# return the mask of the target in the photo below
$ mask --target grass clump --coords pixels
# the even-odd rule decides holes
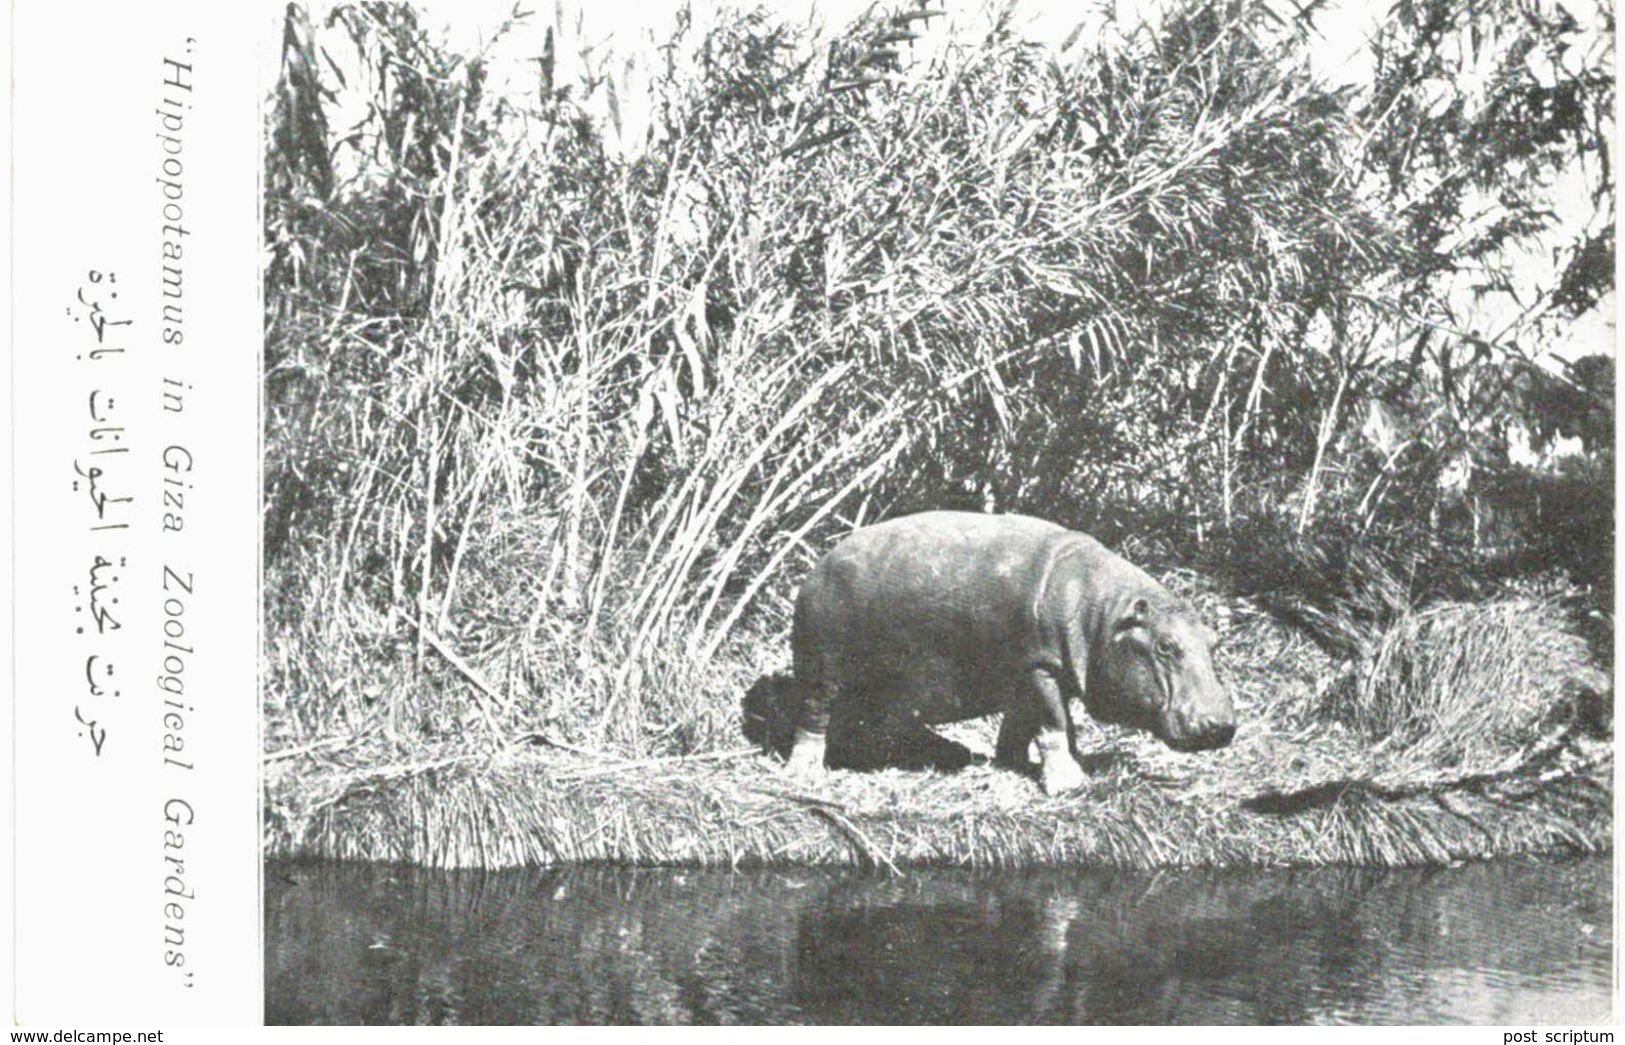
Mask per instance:
[[[1405,615],[1379,638],[1368,665],[1345,685],[1332,688],[1327,705],[1329,716],[1376,744],[1376,752],[1403,752],[1406,758],[1441,768],[1492,766],[1531,735],[1553,709],[1565,707],[1581,688],[1598,689],[1604,682],[1592,667],[1584,641],[1563,625],[1560,611],[1550,603],[1517,598],[1478,604],[1447,604]]]

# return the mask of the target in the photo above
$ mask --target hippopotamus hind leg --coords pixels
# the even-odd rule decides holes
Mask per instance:
[[[850,695],[844,693],[840,681],[845,675],[828,662],[830,656],[823,651],[805,652],[799,648],[795,650],[794,681],[800,689],[801,702],[788,767],[793,774],[804,777],[822,776],[826,766],[827,735],[830,731],[832,717],[840,720],[835,723],[838,731],[845,732],[850,709]]]

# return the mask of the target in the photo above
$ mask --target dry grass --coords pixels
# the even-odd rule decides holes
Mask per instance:
[[[1256,613],[1230,614],[1226,664],[1245,724],[1235,744],[1222,752],[1181,756],[1140,735],[1105,729],[1079,741],[1093,772],[1083,791],[1047,799],[1032,779],[980,763],[961,771],[835,772],[813,789],[790,780],[773,757],[724,749],[698,758],[616,759],[584,751],[526,744],[488,755],[453,747],[416,755],[410,763],[376,769],[377,752],[319,749],[269,765],[267,854],[485,867],[589,861],[629,864],[816,864],[1002,866],[1065,863],[1127,867],[1350,864],[1396,866],[1539,852],[1601,850],[1611,846],[1612,745],[1579,727],[1572,709],[1596,678],[1540,604],[1503,602],[1443,609],[1400,621],[1386,637],[1370,674],[1331,685],[1336,666],[1308,642]],[[994,724],[983,721],[950,729],[952,738],[986,755]],[[1386,742],[1374,742],[1371,731],[1402,707]],[[1416,713],[1417,694],[1431,694],[1437,714]],[[1468,637],[1497,637],[1493,652],[1473,646]],[[1353,699],[1365,710],[1347,723]]]
[[[1404,616],[1378,642],[1368,667],[1349,683],[1331,690],[1327,712],[1376,744],[1374,751],[1445,769],[1489,770],[1576,686],[1605,687],[1606,681],[1590,668],[1584,640],[1553,622],[1560,619],[1552,606],[1525,599],[1510,599],[1477,605],[1447,604]]]
[[[1138,751],[1070,797],[1044,798],[1031,780],[982,765],[951,774],[927,771],[837,772],[817,790],[799,788],[767,756],[616,771],[594,760],[528,753],[482,761],[423,766],[411,772],[285,778],[272,786],[280,815],[274,817],[267,853],[451,867],[493,867],[580,862],[655,865],[851,864],[889,866],[936,864],[987,867],[1061,863],[1129,867],[1359,864],[1397,866],[1540,852],[1605,850],[1611,845],[1610,757],[1556,745],[1533,753],[1514,771],[1492,780],[1435,781],[1412,794],[1347,777],[1333,750],[1257,735],[1199,767],[1181,764],[1168,776],[1156,776],[1159,755]]]

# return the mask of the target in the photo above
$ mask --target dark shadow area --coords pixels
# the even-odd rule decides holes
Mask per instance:
[[[960,743],[944,737],[926,728],[888,729],[861,724],[842,728],[832,724],[827,761],[831,768],[871,771],[889,768],[954,772],[972,765],[987,763],[988,759]]]
[[[800,705],[793,678],[788,673],[773,673],[760,676],[743,697],[741,707],[742,730],[746,740],[786,759],[793,744],[796,719]]]
[[[827,762],[831,768],[865,770],[892,768],[955,771],[988,761],[965,746],[925,728],[884,727],[868,723],[830,723]],[[742,731],[748,741],[787,759],[793,743],[800,702],[793,678],[784,672],[760,676],[742,699]]]
[[[1240,805],[1251,812],[1282,816],[1293,815],[1312,809],[1334,805],[1348,794],[1353,786],[1349,781],[1334,781],[1291,792],[1271,792],[1249,799]]]

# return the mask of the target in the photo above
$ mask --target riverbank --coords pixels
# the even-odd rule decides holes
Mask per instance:
[[[1584,660],[1584,646],[1536,603],[1505,600],[1419,612],[1394,624],[1363,662],[1336,667],[1290,631],[1257,618],[1228,623],[1235,642],[1224,659],[1244,724],[1234,743],[1222,751],[1184,756],[1138,733],[1084,726],[1078,742],[1090,776],[1081,791],[1051,799],[1032,778],[977,762],[959,770],[834,771],[813,786],[788,777],[777,757],[744,747],[645,760],[584,751],[532,736],[497,750],[417,749],[404,761],[336,744],[269,761],[266,768],[266,855],[399,862],[438,867],[499,867],[586,862],[643,865],[945,865],[991,867],[1057,864],[1144,868],[1170,866],[1409,866],[1513,855],[1604,851],[1612,847],[1612,745],[1607,680]],[[983,719],[944,731],[978,758],[990,753],[997,722]]]
[[[1119,762],[1072,795],[1047,799],[1030,779],[982,765],[951,774],[928,771],[837,772],[818,790],[795,787],[769,755],[624,768],[567,755],[527,753],[396,770],[318,776],[299,785],[277,782],[266,855],[397,862],[439,867],[500,867],[582,862],[646,865],[748,866],[790,864],[1015,866],[1053,864],[1124,867],[1196,866],[1421,865],[1517,854],[1599,852],[1611,847],[1611,751],[1558,739],[1502,773],[1414,783],[1354,778],[1331,756],[1265,736],[1202,762],[1174,764],[1136,742]],[[1312,759],[1318,772],[1297,768]]]

